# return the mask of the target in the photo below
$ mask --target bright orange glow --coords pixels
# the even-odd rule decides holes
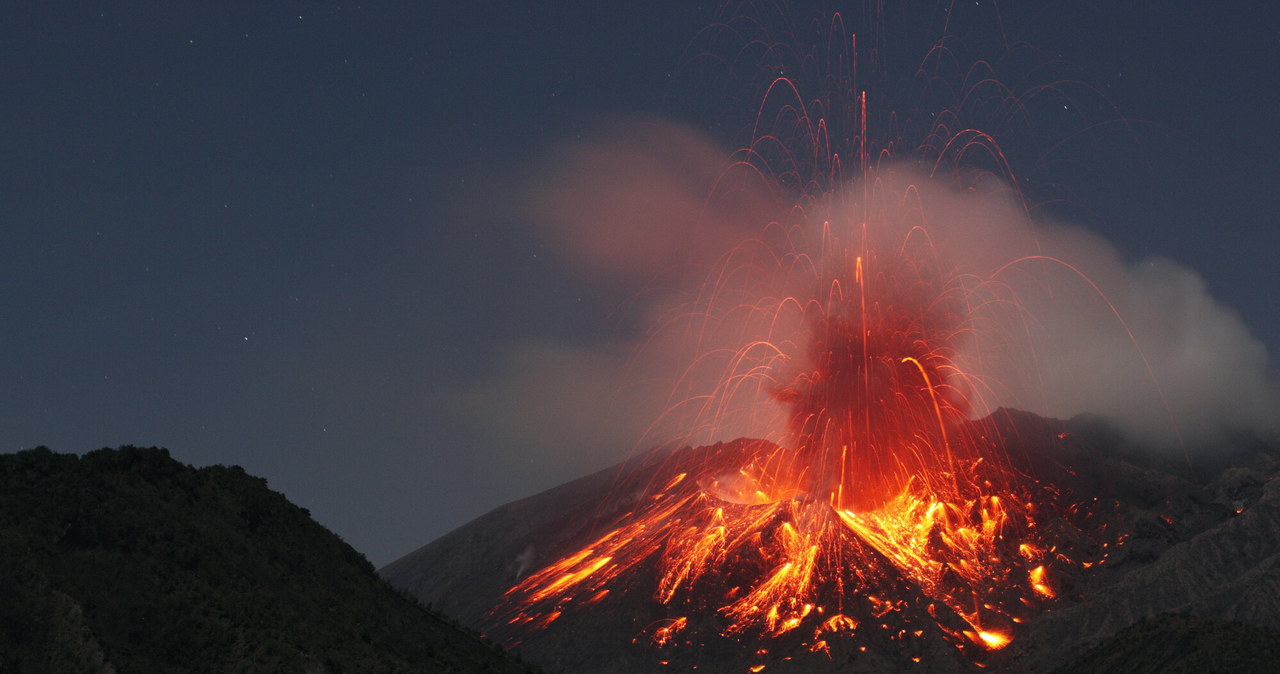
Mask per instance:
[[[1010,642],[1009,637],[996,633],[982,631],[977,634],[985,644],[993,650],[1002,648]]]
[[[875,510],[836,509],[831,492],[817,500],[806,492],[780,499],[776,494],[797,492],[776,479],[765,485],[761,466],[777,466],[790,452],[764,441],[742,441],[691,453],[670,468],[676,473],[733,474],[740,490],[717,492],[724,482],[705,478],[661,481],[668,488],[642,500],[638,510],[576,552],[530,576],[509,591],[507,607],[516,615],[507,622],[539,629],[572,607],[595,603],[610,591],[627,587],[630,571],[650,559],[658,565],[654,599],[673,608],[698,606],[709,600],[725,620],[725,635],[771,639],[800,630],[809,651],[829,653],[832,636],[853,637],[862,629],[887,630],[892,622],[899,639],[920,638],[924,629],[916,623],[900,623],[908,606],[895,588],[904,581],[935,603],[927,607],[930,620],[962,650],[970,643],[991,651],[1004,647],[1013,636],[985,625],[1013,626],[1052,597],[1043,543],[1018,541],[1037,526],[1023,505],[1028,499],[1013,480],[1003,488],[1010,492],[984,494],[991,480],[942,478],[932,473],[910,479],[906,487]],[[689,631],[688,619],[682,616],[653,628],[649,641],[660,647],[672,645],[675,634]],[[973,459],[954,465],[959,475],[994,463]],[[744,493],[765,495],[764,500],[739,498]],[[733,465],[753,468],[727,472]]]
[[[1030,571],[1029,578],[1032,587],[1036,592],[1044,597],[1051,599],[1055,597],[1055,593],[1047,583],[1045,568],[1041,565],[1036,567]]]

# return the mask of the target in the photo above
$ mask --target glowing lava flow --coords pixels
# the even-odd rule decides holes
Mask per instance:
[[[771,638],[796,634],[810,651],[829,652],[831,639],[871,628],[901,639],[931,631],[964,650],[983,652],[1003,648],[1013,637],[1013,626],[1053,598],[1052,546],[1038,539],[1033,502],[1042,501],[1041,487],[1008,468],[991,425],[967,420],[966,378],[950,357],[971,326],[967,297],[958,282],[943,277],[930,249],[902,242],[883,255],[868,243],[862,222],[852,229],[864,238],[848,252],[826,221],[820,255],[777,257],[792,276],[787,285],[809,287],[810,293],[753,301],[743,323],[766,325],[734,357],[733,381],[750,380],[773,404],[786,407],[782,446],[765,440],[744,440],[676,452],[663,464],[654,488],[606,533],[512,587],[495,615],[514,628],[544,628],[568,612],[588,607],[614,593],[641,586],[672,613],[647,634],[654,644],[696,643],[696,635],[680,640],[694,623],[731,637]],[[642,581],[649,569],[657,569],[656,581]]]
[[[982,495],[977,487],[941,493],[916,480],[880,508],[862,512],[836,508],[829,499],[815,499],[806,494],[775,500],[763,489],[725,494],[713,474],[734,464],[763,465],[795,453],[761,441],[737,441],[681,457],[676,468],[703,469],[702,486],[682,470],[622,518],[622,524],[591,541],[586,547],[530,576],[508,592],[507,623],[517,627],[545,628],[567,611],[587,608],[613,592],[631,589],[647,564],[657,567],[659,575],[651,590],[656,600],[676,611],[668,621],[655,625],[648,636],[659,646],[677,640],[692,614],[714,614],[721,634],[762,638],[798,633],[811,650],[825,650],[832,635],[852,636],[862,628],[887,631],[891,637],[935,629],[960,648],[1001,649],[1012,637],[1012,626],[1053,596],[1047,563],[1052,561],[1034,539],[1034,522],[1015,495]],[[739,490],[762,486],[749,469],[730,476]],[[926,615],[931,625],[916,624],[917,617]]]

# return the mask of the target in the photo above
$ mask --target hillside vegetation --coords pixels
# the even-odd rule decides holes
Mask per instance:
[[[215,466],[197,469],[174,461],[165,449],[127,447],[94,451],[80,457],[40,448],[0,457],[0,620],[0,672],[516,672],[528,670],[503,652],[397,592],[379,578],[365,558],[257,478],[236,467]]]

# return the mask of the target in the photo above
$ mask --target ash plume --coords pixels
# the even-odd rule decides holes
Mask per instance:
[[[723,362],[700,355],[737,347],[743,336],[729,323],[703,315],[700,322],[672,318],[706,292],[708,273],[750,241],[765,243],[794,200],[745,164],[725,161],[731,154],[688,127],[648,119],[602,127],[593,137],[557,147],[535,162],[517,191],[518,216],[534,224],[582,280],[624,289],[618,300],[636,326],[633,334],[606,341],[566,344],[542,340],[510,345],[499,371],[440,404],[452,415],[484,422],[497,442],[592,469],[616,461],[618,448],[642,449],[669,441],[696,443],[736,437],[785,424],[784,414],[763,390],[736,397],[744,414],[718,417],[736,422],[704,424],[707,411],[697,407],[724,378]],[[906,228],[916,223],[926,231],[941,261],[965,281],[974,310],[974,336],[963,341],[956,361],[979,376],[955,385],[969,387],[976,416],[1005,405],[1061,419],[1087,412],[1108,417],[1136,443],[1174,452],[1214,447],[1233,433],[1276,435],[1280,395],[1268,376],[1267,351],[1235,311],[1214,299],[1195,270],[1163,257],[1127,260],[1102,237],[1069,223],[1034,221],[1014,189],[985,173],[940,180],[904,163],[878,169],[869,190]]]

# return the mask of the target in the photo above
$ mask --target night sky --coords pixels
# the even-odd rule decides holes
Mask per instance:
[[[520,445],[500,397],[477,395],[528,344],[584,346],[633,337],[625,308],[638,289],[632,281],[601,281],[569,268],[549,238],[506,207],[518,175],[557,144],[609,119],[651,114],[707,124],[676,91],[699,90],[699,82],[679,82],[696,35],[717,16],[715,4],[655,3],[230,2],[7,3],[0,18],[0,451],[44,445],[70,453],[123,444],[166,446],[184,463],[244,465],[381,566],[492,508],[622,459],[633,447],[605,432],[592,452],[547,453],[558,432],[592,438],[548,419]],[[1280,247],[1280,13],[1271,2],[1023,3],[996,12],[984,1],[956,3],[951,32],[969,31],[972,43],[1029,41],[1049,59],[1064,59],[1128,121],[1129,142],[1084,144],[1052,169],[1059,183],[1038,188],[1039,198],[1061,197],[1073,219],[1111,241],[1127,259],[1164,256],[1200,272],[1211,295],[1235,310],[1272,355],[1280,351],[1280,267],[1274,259]],[[903,35],[903,53],[941,38],[947,3],[921,2],[919,12],[887,12],[886,45]],[[831,3],[854,29],[865,3]],[[494,403],[482,413],[458,413],[457,396]],[[732,151],[735,129],[707,128]],[[585,373],[566,371],[565,387],[580,383]]]

